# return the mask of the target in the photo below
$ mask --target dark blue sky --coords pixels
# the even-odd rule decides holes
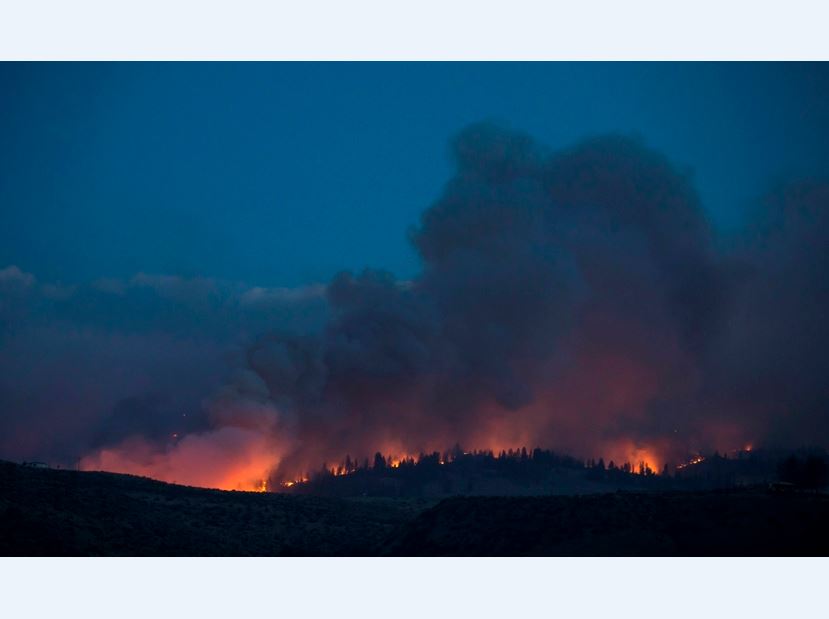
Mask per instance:
[[[583,137],[611,131],[637,135],[694,173],[701,198],[713,221],[725,229],[737,225],[747,204],[777,181],[829,173],[829,72],[824,65],[756,64],[381,63],[267,64],[7,64],[0,65],[0,268],[12,263],[44,280],[71,283],[102,277],[127,277],[139,272],[207,276],[273,286],[328,280],[336,271],[374,265],[408,278],[420,269],[406,237],[407,230],[440,192],[452,170],[446,142],[468,123],[489,119],[527,132],[553,149],[565,147]]]

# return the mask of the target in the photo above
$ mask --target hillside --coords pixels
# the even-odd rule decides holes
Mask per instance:
[[[425,504],[410,501],[345,499],[212,490],[174,485],[128,475],[28,468],[0,461],[0,555],[208,556],[337,555],[371,554],[395,527],[411,519]]]
[[[773,495],[763,491],[678,493],[615,493],[583,496],[525,497],[468,497],[447,499],[420,514],[383,550],[390,555],[498,556],[829,556],[829,496],[810,494]]]
[[[454,497],[437,502],[415,499],[347,498],[218,491],[173,485],[133,476],[30,468],[0,461],[0,555],[185,556],[274,555],[639,555],[829,555],[829,495],[810,493],[771,494],[764,490],[685,492],[621,492],[575,496],[496,497]]]

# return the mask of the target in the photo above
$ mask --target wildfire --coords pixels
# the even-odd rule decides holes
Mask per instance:
[[[468,461],[474,467],[478,465],[497,469],[497,464],[507,464],[511,461],[537,467],[552,466],[598,468],[627,474],[647,477],[659,475],[661,469],[657,467],[661,460],[656,448],[628,443],[616,446],[615,452],[619,460],[606,460],[605,464],[595,460],[583,461],[545,449],[510,448],[496,453],[489,449],[465,451],[458,446],[443,452],[421,453],[417,456],[403,455],[384,455],[380,452],[376,452],[374,459],[366,458],[353,460],[348,454],[342,462],[336,465],[324,464],[322,468],[298,478],[290,478],[279,481],[279,487],[286,492],[301,484],[321,482],[328,476],[337,478],[346,476],[381,475],[383,470],[411,470],[413,475],[421,466],[426,467],[432,465],[450,466]],[[693,462],[702,461],[701,455]]]
[[[236,428],[225,428],[214,432],[185,435],[174,433],[173,440],[161,450],[155,445],[140,439],[130,439],[118,445],[105,448],[89,454],[80,461],[78,467],[83,470],[100,470],[144,476],[172,483],[227,490],[265,492],[269,490],[267,480],[269,473],[279,461],[279,453],[273,444],[257,432]]]
[[[690,466],[698,464],[704,461],[705,459],[702,455],[697,455],[687,462],[686,463],[678,464],[676,468],[680,470],[684,469]]]
[[[341,463],[302,473],[296,471],[274,483],[269,483],[269,476],[279,463],[280,457],[271,444],[252,433],[240,430],[225,430],[216,433],[180,437],[162,452],[140,442],[128,443],[102,450],[84,458],[78,466],[85,470],[104,470],[142,475],[170,482],[212,488],[263,493],[291,489],[308,482],[320,472],[335,477],[358,475],[368,469],[400,469],[401,473],[421,463],[450,466],[457,461],[476,458],[532,459],[534,451],[523,448],[463,450],[457,444],[451,449],[414,455],[403,446],[383,444],[383,450],[376,453],[373,462],[371,457],[353,459],[347,455]],[[605,467],[640,475],[660,474],[669,447],[658,443],[645,445],[628,440],[607,442],[600,449]],[[675,467],[678,472],[706,461],[704,455],[698,454]],[[752,452],[753,444],[740,441],[744,447],[735,454]],[[589,462],[583,461],[588,468],[602,465],[591,458]]]
[[[654,445],[645,446],[630,440],[621,440],[607,443],[603,446],[604,458],[610,461],[614,461],[617,466],[622,467],[624,463],[631,463],[631,469],[636,472],[637,468],[643,472],[650,471],[659,473],[665,460],[661,453],[664,446]]]
[[[354,472],[353,468],[349,469],[343,466],[339,466],[335,467],[328,469],[332,476],[344,476]]]
[[[284,488],[290,488],[298,484],[305,483],[309,481],[309,477],[302,477],[297,479],[292,480],[288,480],[280,482],[280,486]]]
[[[403,455],[387,456],[386,460],[387,464],[390,468],[398,468],[404,464],[415,464],[418,460],[420,456],[416,456],[409,454],[405,454]]]

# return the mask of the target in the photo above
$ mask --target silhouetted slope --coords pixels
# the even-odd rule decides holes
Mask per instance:
[[[385,552],[392,555],[487,556],[519,555],[542,556],[742,556],[829,555],[829,495],[797,494],[778,496],[759,491],[750,491],[643,494],[621,493],[584,496],[512,497],[468,497],[447,499],[422,513],[386,546]]]
[[[410,519],[424,505],[407,501],[345,499],[211,490],[172,485],[144,478],[117,474],[34,469],[0,461],[0,555],[90,555],[129,556],[330,555],[375,554],[379,543],[398,525]]]
[[[409,499],[317,497],[218,491],[179,486],[127,475],[34,469],[0,461],[0,555],[90,555],[125,556],[258,555],[636,555],[829,555],[829,495],[793,492],[777,496],[761,490],[690,492],[613,493],[579,496],[509,497],[457,497],[438,503]]]

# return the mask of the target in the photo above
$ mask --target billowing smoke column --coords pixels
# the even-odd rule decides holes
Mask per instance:
[[[566,152],[548,153],[527,136],[484,124],[467,128],[452,144],[458,171],[410,237],[424,261],[423,273],[413,281],[400,282],[384,272],[339,275],[327,288],[331,319],[319,336],[264,337],[247,351],[247,367],[259,380],[256,393],[282,412],[277,431],[290,439],[275,476],[282,479],[350,455],[361,457],[376,451],[411,454],[443,449],[456,442],[480,449],[540,445],[573,453],[648,460],[653,464],[700,449],[741,447],[747,441],[813,441],[828,436],[824,420],[817,435],[803,431],[826,414],[825,360],[808,350],[825,350],[826,329],[820,316],[826,308],[826,189],[816,188],[776,198],[768,210],[786,221],[752,228],[741,241],[725,252],[707,222],[688,177],[636,141],[612,136],[587,141]],[[778,354],[789,356],[781,369]],[[803,234],[814,241],[803,247]]]
[[[829,185],[814,182],[782,187],[760,202],[757,215],[734,237],[718,236],[707,221],[688,176],[636,140],[614,136],[591,139],[563,152],[549,152],[525,135],[484,124],[467,128],[452,142],[456,173],[410,235],[424,268],[414,280],[398,281],[386,272],[341,273],[329,285],[296,292],[249,289],[205,296],[172,279],[152,282],[156,289],[185,299],[201,332],[210,331],[208,350],[236,346],[233,377],[209,389],[185,425],[175,398],[163,405],[138,393],[120,403],[85,441],[87,467],[131,471],[189,483],[233,487],[236,479],[254,480],[271,470],[272,481],[287,480],[349,456],[361,460],[377,452],[412,455],[460,444],[477,450],[541,446],[585,457],[648,461],[653,467],[700,450],[740,448],[748,442],[770,445],[828,444],[829,436],[827,369],[829,290]],[[153,311],[180,337],[191,325],[178,311]],[[193,334],[192,350],[173,357],[205,364],[204,343]],[[188,383],[195,391],[217,379],[213,364]]]

